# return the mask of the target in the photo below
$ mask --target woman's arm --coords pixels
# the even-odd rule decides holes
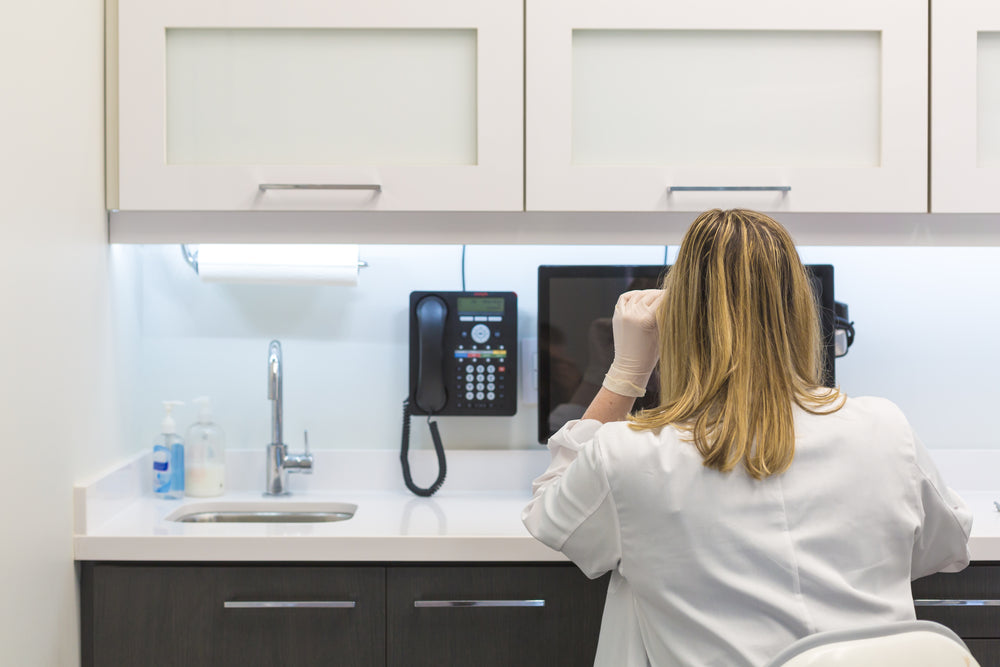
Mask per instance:
[[[618,394],[604,387],[601,387],[582,417],[582,419],[592,419],[605,423],[624,420],[632,408],[635,401],[635,397]]]

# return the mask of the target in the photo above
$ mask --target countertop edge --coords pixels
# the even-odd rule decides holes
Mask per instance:
[[[569,562],[567,557],[530,537],[502,536],[443,537],[439,536],[321,537],[284,537],[280,539],[239,536],[217,536],[192,538],[187,536],[101,537],[76,536],[74,540],[75,561],[193,561],[248,562],[255,561],[300,562],[540,562],[548,561]]]

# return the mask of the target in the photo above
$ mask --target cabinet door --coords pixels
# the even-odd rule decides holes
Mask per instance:
[[[118,0],[117,12],[109,17],[113,41],[109,56],[109,134],[109,141],[108,208],[126,210],[521,210],[523,162],[523,4],[482,0],[372,0],[365,2],[302,0],[242,0],[237,3],[214,0]]]
[[[936,212],[1000,212],[1000,190],[996,187],[1000,176],[1000,6],[995,2],[984,0],[950,0],[932,3],[933,47],[931,65],[931,143],[931,209]]]
[[[321,664],[364,667],[384,664],[384,568],[372,567],[121,565],[107,564],[84,564],[82,588],[83,666],[100,667],[183,665],[187,667],[230,665],[273,665],[310,667]]]
[[[949,627],[965,641],[973,655],[982,666],[1000,665],[1000,565],[993,563],[974,563],[963,571],[956,573],[939,573],[913,581],[912,588],[918,618],[939,622]]]
[[[742,206],[771,211],[927,211],[927,1],[855,0],[836,2],[713,0],[698,3],[666,1],[532,0],[526,18],[526,207],[532,210],[700,211],[708,208]]]
[[[441,665],[475,665],[482,667],[588,665],[593,663],[608,580],[607,576],[591,582],[574,565],[528,566],[458,566],[390,567],[387,574],[387,664],[401,667],[437,667]]]

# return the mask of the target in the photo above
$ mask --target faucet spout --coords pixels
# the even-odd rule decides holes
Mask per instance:
[[[271,443],[277,445],[283,444],[282,437],[283,402],[282,397],[282,358],[280,341],[273,340],[269,343],[268,354],[268,398],[272,401],[271,420]]]

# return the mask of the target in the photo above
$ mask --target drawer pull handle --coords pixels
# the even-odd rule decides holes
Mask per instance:
[[[766,191],[789,192],[792,186],[667,186],[667,192],[684,191],[709,191],[713,192],[722,191]]]
[[[224,601],[224,608],[229,609],[258,609],[281,608],[356,608],[356,601]]]
[[[977,606],[995,606],[1000,607],[1000,599],[915,599],[914,604],[918,607],[954,607]]]
[[[534,600],[418,600],[414,601],[414,608],[440,608],[445,607],[449,608],[468,607],[545,607],[545,599],[536,599]]]
[[[381,192],[382,186],[379,184],[315,184],[293,183],[282,184],[280,183],[259,184],[259,191],[276,190],[369,190],[377,193]]]

